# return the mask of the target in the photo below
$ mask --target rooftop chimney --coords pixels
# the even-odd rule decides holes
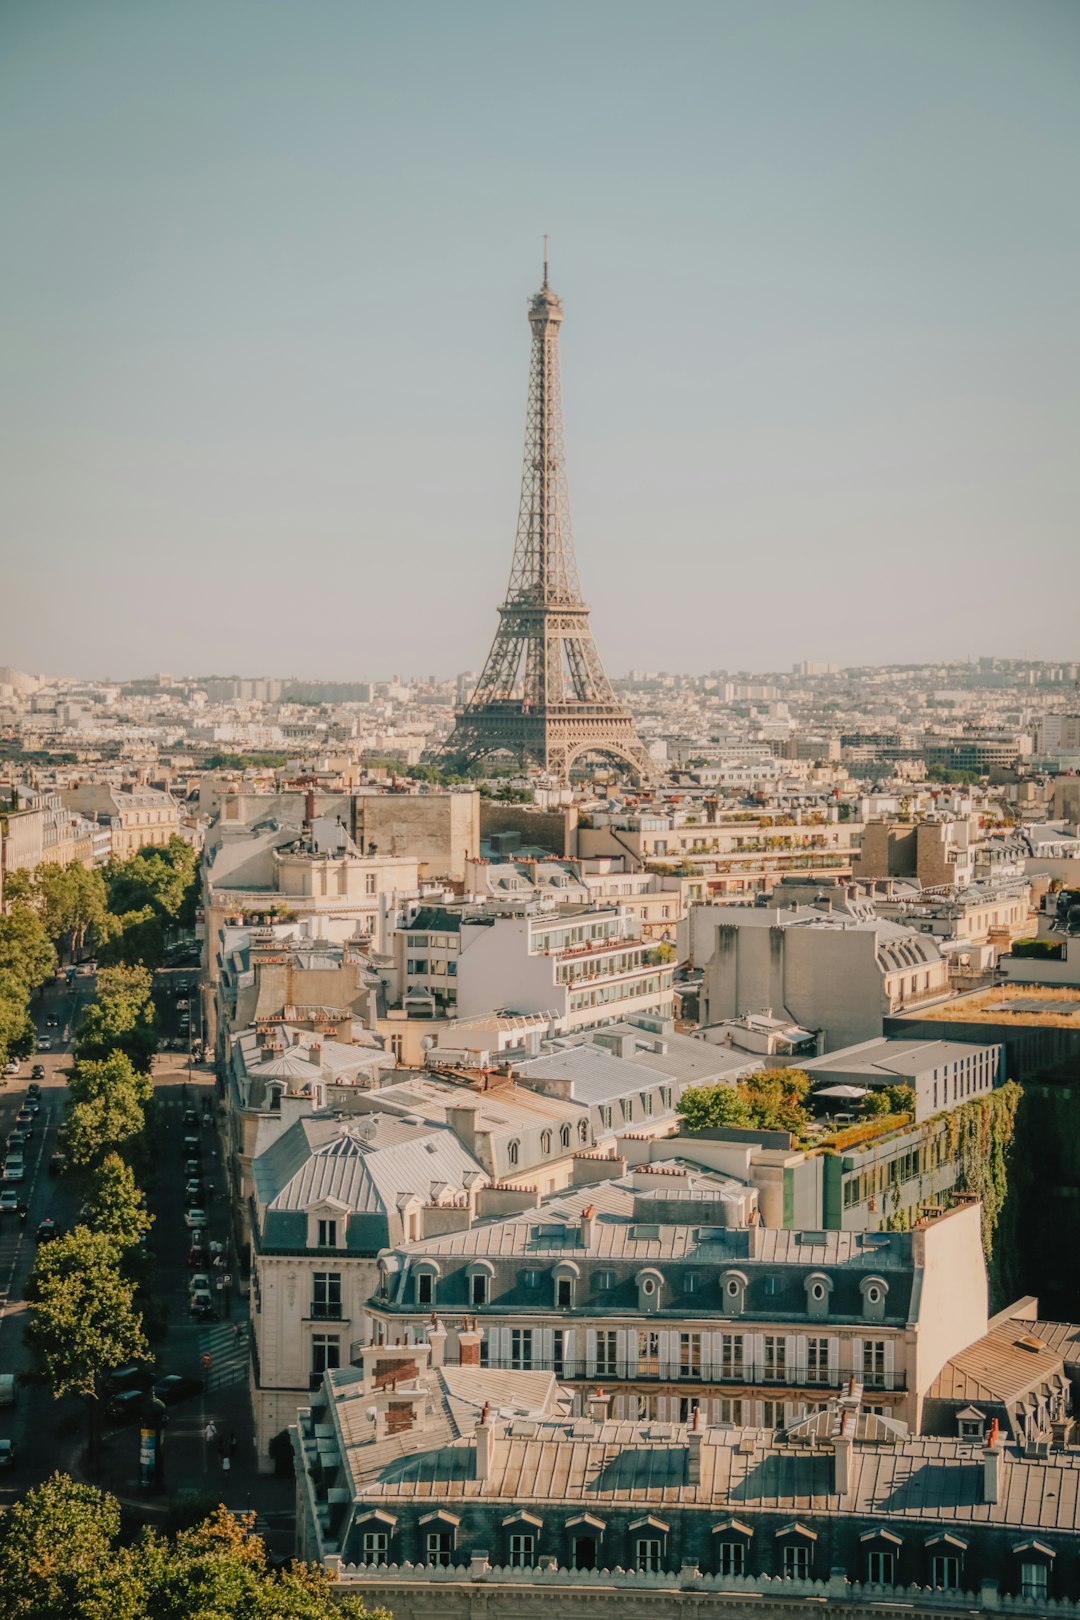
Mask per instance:
[[[313,788],[309,788],[305,795],[305,824],[308,829],[312,827],[315,817],[315,793]]]
[[[595,1206],[590,1204],[582,1213],[580,1219],[580,1230],[582,1247],[587,1250],[591,1248],[593,1239],[593,1225],[595,1213]]]
[[[489,1403],[485,1402],[478,1421],[475,1434],[476,1479],[485,1482],[490,1476],[494,1461],[495,1436],[494,1416]]]
[[[983,1452],[983,1500],[989,1504],[995,1504],[999,1501],[1003,1481],[1004,1455],[998,1420],[995,1418],[992,1422]]]
[[[703,1433],[700,1407],[695,1407],[692,1421],[687,1432],[687,1483],[693,1485],[701,1484],[701,1454],[703,1439]]]
[[[483,1338],[483,1330],[477,1329],[474,1318],[471,1325],[467,1325],[460,1330],[458,1335],[459,1357],[460,1365],[479,1367],[480,1363],[480,1348]]]
[[[435,1368],[444,1366],[445,1348],[447,1332],[437,1315],[433,1315],[426,1329],[426,1336],[427,1342],[430,1347],[430,1367]]]
[[[588,1402],[590,1416],[595,1423],[602,1424],[606,1422],[608,1418],[611,1397],[598,1387]]]

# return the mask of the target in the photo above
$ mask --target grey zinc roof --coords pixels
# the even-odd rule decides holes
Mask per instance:
[[[397,1207],[401,1193],[415,1194],[427,1200],[433,1180],[461,1188],[466,1176],[484,1173],[451,1130],[436,1126],[411,1126],[400,1120],[376,1116],[369,1121],[333,1121],[333,1136],[311,1149],[268,1202],[271,1212],[302,1211],[323,1199],[335,1198],[357,1213],[384,1213]],[[276,1144],[255,1162],[255,1171],[280,1145]]]
[[[599,1046],[589,1043],[524,1061],[518,1067],[523,1080],[527,1084],[530,1080],[563,1079],[571,1081],[573,1088],[573,1101],[579,1104],[595,1105],[629,1095],[635,1095],[661,1082],[662,1076],[643,1073],[639,1065],[627,1059],[620,1058]]]
[[[1006,1447],[999,1501],[984,1502],[981,1449],[957,1440],[920,1436],[890,1444],[855,1444],[851,1456],[851,1489],[843,1504],[834,1490],[831,1450],[786,1446],[764,1431],[704,1430],[699,1483],[686,1483],[686,1426],[525,1417],[498,1424],[493,1463],[486,1479],[475,1479],[472,1435],[450,1440],[429,1430],[427,1448],[415,1443],[410,1455],[387,1457],[383,1446],[347,1446],[346,1459],[356,1496],[393,1503],[423,1497],[427,1501],[550,1504],[570,1512],[587,1502],[594,1511],[646,1506],[662,1515],[665,1507],[699,1507],[711,1511],[783,1510],[794,1514],[829,1511],[884,1521],[901,1533],[904,1521],[921,1526],[994,1525],[1075,1533],[1080,1507],[1080,1455],[1069,1451],[1031,1460]]]

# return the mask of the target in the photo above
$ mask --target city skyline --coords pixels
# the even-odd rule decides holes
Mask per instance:
[[[15,667],[124,678],[158,669],[298,670],[323,680],[378,679],[373,670],[460,672],[481,666],[512,543],[524,410],[524,306],[539,283],[542,232],[552,233],[552,278],[567,306],[564,365],[570,486],[584,593],[610,669],[775,671],[809,658],[848,666],[957,663],[964,655],[1069,659],[1071,593],[1080,581],[1074,533],[1080,227],[1060,199],[1076,191],[1078,15],[1067,5],[914,5],[890,13],[830,0],[813,8],[679,5],[667,27],[650,6],[621,6],[615,34],[603,8],[548,10],[562,52],[555,68],[528,52],[531,19],[481,3],[449,16],[428,4],[400,14],[191,5],[157,13],[118,3],[6,9],[0,85],[12,245],[4,277],[12,380],[0,396],[6,463],[0,524],[9,576],[0,611],[0,658]],[[539,144],[527,109],[554,88],[556,101]]]

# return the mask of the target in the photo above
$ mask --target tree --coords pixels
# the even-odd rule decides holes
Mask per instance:
[[[73,1106],[68,1117],[67,1157],[74,1167],[85,1170],[93,1168],[109,1150],[139,1135],[145,1127],[144,1113],[133,1086],[117,1085],[107,1092]]]
[[[0,984],[9,989],[14,983],[30,993],[56,972],[56,955],[43,923],[27,903],[17,901],[6,915],[0,916]]]
[[[161,967],[165,960],[165,926],[150,904],[118,916],[108,911],[101,931],[98,958],[101,963],[111,965]]]
[[[108,1153],[94,1173],[85,1208],[85,1221],[90,1230],[110,1238],[121,1253],[134,1247],[148,1232],[154,1220],[145,1207],[131,1167],[116,1153]]]
[[[78,1225],[72,1232],[38,1249],[27,1292],[34,1315],[27,1335],[38,1362],[52,1386],[54,1398],[73,1392],[88,1399],[90,1420],[89,1445],[91,1466],[96,1465],[100,1433],[100,1408],[106,1378],[113,1369],[149,1353],[141,1318],[134,1307],[134,1284],[121,1273],[116,1245],[108,1235]]]
[[[37,912],[55,944],[65,943],[71,955],[83,947],[88,930],[100,927],[105,917],[106,903],[105,885],[100,871],[87,869],[77,861],[65,866],[49,863],[38,868],[34,876],[34,892]]]
[[[809,1115],[802,1103],[810,1088],[810,1078],[804,1071],[789,1068],[760,1071],[746,1076],[739,1086],[739,1093],[748,1104],[753,1125],[758,1129],[787,1131],[799,1135],[809,1123]]]
[[[16,983],[12,982],[10,988],[0,990],[0,1066],[13,1058],[21,1059],[28,1057],[36,1047],[36,1030],[29,1013],[26,995]]]
[[[113,966],[102,971],[98,977],[98,999],[84,1010],[75,1046],[76,1059],[80,1062],[108,1057],[115,1051],[123,1052],[140,1073],[149,1073],[157,1046],[156,1018],[150,994],[151,973],[141,966]]]
[[[145,1105],[153,1094],[153,1082],[150,1076],[136,1070],[130,1059],[123,1051],[115,1050],[106,1059],[80,1060],[69,1078],[69,1092],[75,1102],[87,1102],[126,1088],[131,1088],[140,1104]]]
[[[710,1086],[687,1087],[679,1102],[677,1111],[690,1131],[726,1127],[749,1127],[751,1123],[750,1109],[736,1088],[720,1084]]]
[[[50,1620],[53,1616],[104,1617],[112,1612],[101,1603],[105,1592],[116,1584],[112,1550],[121,1529],[120,1503],[89,1485],[77,1483],[64,1475],[54,1474],[48,1481],[27,1491],[21,1500],[14,1501],[4,1515],[0,1532],[0,1609],[9,1620]]]
[[[7,1620],[158,1620],[167,1615],[182,1620],[204,1620],[228,1616],[230,1620],[392,1620],[385,1609],[367,1610],[360,1596],[335,1597],[329,1575],[319,1567],[296,1563],[280,1572],[269,1569],[264,1543],[253,1532],[254,1514],[233,1515],[221,1506],[203,1522],[170,1538],[148,1529],[138,1539],[121,1541],[121,1511],[115,1498],[56,1474],[11,1506],[0,1521],[0,1609]]]

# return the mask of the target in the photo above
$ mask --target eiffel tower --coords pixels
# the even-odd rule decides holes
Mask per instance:
[[[565,781],[574,762],[587,754],[603,754],[621,763],[636,780],[651,776],[654,766],[636,733],[631,713],[618,702],[601,663],[589,626],[589,611],[581,596],[571,532],[565,462],[558,342],[563,313],[560,300],[549,287],[546,247],[543,284],[529,305],[532,344],[522,489],[513,564],[498,628],[481,677],[468,703],[458,711],[455,728],[439,753],[440,763],[457,770],[494,753],[510,754],[523,766],[530,763]]]

